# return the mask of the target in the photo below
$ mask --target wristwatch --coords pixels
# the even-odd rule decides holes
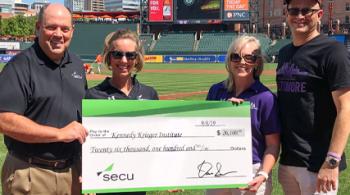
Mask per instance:
[[[259,171],[257,174],[257,176],[263,176],[265,179],[266,182],[268,178],[269,177],[267,172],[263,171]]]
[[[332,156],[327,156],[325,161],[329,167],[330,168],[332,169],[338,167],[339,165],[340,160],[339,159]]]

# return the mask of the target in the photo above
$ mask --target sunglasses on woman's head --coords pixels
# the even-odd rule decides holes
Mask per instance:
[[[110,51],[111,56],[115,59],[121,59],[125,56],[127,59],[128,60],[135,60],[137,56],[137,52],[123,52],[115,50],[116,51]]]
[[[232,53],[230,57],[231,62],[233,62],[237,63],[241,62],[242,58],[246,61],[245,62],[249,63],[253,64],[251,63],[256,63],[258,59],[259,56],[254,54],[250,54],[244,55],[242,57],[237,53]]]

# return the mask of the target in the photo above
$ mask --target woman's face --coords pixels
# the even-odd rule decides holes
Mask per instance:
[[[113,48],[109,55],[110,61],[110,65],[113,75],[113,77],[131,77],[131,74],[137,61],[137,57],[136,46],[137,48],[136,42],[128,38],[122,38],[116,40],[112,42]]]
[[[255,52],[258,48],[257,44],[253,42],[248,42],[248,43],[244,45],[239,53],[235,52],[231,53],[230,60],[231,70],[233,74],[234,77],[253,77],[254,72],[253,69],[257,66],[259,58]]]

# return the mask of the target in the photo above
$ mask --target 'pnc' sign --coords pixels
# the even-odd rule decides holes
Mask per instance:
[[[225,20],[236,21],[249,21],[249,11],[226,11],[224,17]]]

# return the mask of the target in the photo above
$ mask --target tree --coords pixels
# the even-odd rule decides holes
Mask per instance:
[[[10,18],[1,20],[1,35],[6,35],[17,36],[21,36],[19,37],[25,36],[34,35],[35,31],[35,24],[36,18],[34,17],[25,17],[21,15],[17,15],[17,16]]]

